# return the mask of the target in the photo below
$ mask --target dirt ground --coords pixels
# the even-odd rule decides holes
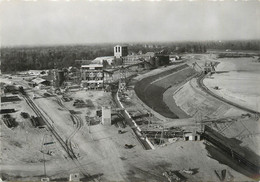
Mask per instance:
[[[260,110],[260,85],[259,87],[260,79],[260,63],[253,61],[258,59],[256,58],[223,58],[218,60],[220,63],[216,68],[217,73],[212,75],[211,77],[204,80],[205,85],[214,93],[231,101],[238,104],[249,108],[259,112]],[[218,85],[219,89],[213,89]]]
[[[142,148],[136,139],[130,128],[123,128],[127,132],[123,134],[118,134],[118,128],[114,126],[106,126],[100,125],[88,126],[85,122],[83,126],[79,131],[72,139],[73,146],[73,150],[79,154],[79,160],[83,169],[93,176],[103,181],[166,181],[162,174],[165,170],[180,170],[184,168],[196,168],[199,172],[195,175],[182,174],[191,181],[217,179],[213,171],[216,170],[228,169],[239,179],[247,179],[227,167],[208,157],[202,142],[177,142],[151,151],[147,151]],[[21,121],[25,123],[23,129],[21,124],[16,128],[12,129],[8,129],[1,125],[1,147],[2,152],[1,169],[2,179],[25,181],[26,180],[39,180],[43,175],[43,156],[40,150],[49,150],[54,151],[54,155],[45,155],[47,176],[53,179],[68,179],[68,174],[80,171],[67,156],[58,143],[46,129],[40,129],[32,128],[27,121]],[[37,106],[51,118],[57,131],[64,139],[70,135],[75,129],[67,111],[58,104],[55,97],[42,98],[34,99]],[[107,100],[111,94],[101,91],[93,92],[80,91],[75,93],[71,93],[70,97],[85,99],[91,99],[96,107],[94,108],[75,109],[72,105],[72,101],[64,103],[67,108],[76,110],[81,112],[80,116],[84,119],[86,114],[93,116],[100,103],[107,104],[103,99]],[[55,145],[42,149],[42,146],[43,136],[46,142],[55,141]],[[28,112],[30,110],[26,105],[23,99],[17,108],[21,107]],[[124,144],[133,144],[135,147],[131,149],[124,149]],[[201,152],[190,152],[190,147],[195,151]]]
[[[219,181],[214,170],[220,171],[224,169],[228,171],[235,177],[234,181],[250,181],[251,179],[220,163],[216,160],[210,157],[202,141],[180,141],[162,146],[157,146],[156,150],[144,150],[137,140],[130,127],[120,128],[114,125],[110,126],[106,126],[99,124],[89,126],[86,120],[86,116],[91,117],[95,116],[97,110],[106,105],[116,107],[112,100],[111,93],[100,91],[86,91],[82,90],[68,93],[67,95],[74,99],[69,102],[61,102],[65,107],[60,106],[60,100],[61,96],[55,97],[43,97],[44,91],[40,91],[36,89],[31,90],[27,89],[28,93],[31,98],[33,94],[40,96],[34,102],[52,124],[61,137],[66,140],[76,131],[75,135],[71,138],[73,151],[77,155],[80,166],[76,166],[74,162],[70,159],[59,143],[49,131],[45,129],[34,128],[28,119],[24,119],[20,116],[20,112],[27,112],[32,116],[34,113],[23,99],[15,103],[1,103],[1,108],[14,108],[18,111],[10,115],[16,118],[19,124],[16,128],[10,129],[5,126],[3,122],[0,122],[1,130],[1,155],[0,166],[2,179],[25,181],[40,180],[44,173],[43,158],[45,159],[47,176],[54,180],[68,180],[69,173],[79,173],[83,177],[80,171],[85,171],[93,177],[101,181],[168,181],[161,173],[169,170],[196,169],[198,171],[195,175],[181,174],[189,181]],[[228,127],[221,125],[218,126],[223,133],[229,137],[235,137],[242,140],[245,147],[249,147],[253,150],[259,149],[255,139],[260,137],[258,137],[259,130],[253,130],[255,121],[251,120],[246,120],[234,123]],[[128,93],[132,102],[128,103],[128,110],[139,110],[142,112],[151,112],[135,96],[132,89]],[[90,100],[94,106],[82,108],[76,108],[72,105],[75,99]],[[69,110],[74,110],[83,122],[82,126],[78,129],[71,118]],[[166,121],[154,115],[151,120],[156,123],[162,123]],[[12,78],[22,85],[27,85],[21,78]],[[155,70],[150,73],[152,75],[156,74],[162,70],[171,68],[160,68],[161,70]],[[125,144],[131,144],[135,147],[131,149],[125,149]],[[54,144],[42,147],[44,142],[54,142]],[[199,62],[204,63],[197,56],[191,55]],[[52,151],[52,155],[44,154],[42,152]],[[118,129],[126,131],[124,134],[119,134]],[[140,75],[137,79],[141,79],[144,75]],[[209,58],[215,59],[213,55]],[[241,134],[236,136],[236,132]],[[246,127],[242,129],[242,125]]]
[[[204,119],[211,118],[227,118],[237,116],[236,122],[228,123],[224,122],[216,123],[216,130],[220,132],[225,136],[232,138],[236,138],[241,144],[239,146],[249,148],[248,154],[243,154],[253,156],[256,154],[259,155],[259,135],[258,128],[259,130],[258,117],[256,116],[250,116],[250,118],[246,120],[240,116],[247,113],[232,107],[209,96],[199,89],[195,79],[193,79],[179,88],[180,89],[174,89],[171,95],[170,90],[169,88],[164,94],[169,97],[164,100],[168,101],[173,97],[178,106],[195,119],[195,121],[189,118],[189,122],[185,121],[185,123],[190,123]],[[210,89],[219,84],[221,89],[214,92],[219,92],[223,89],[226,95],[230,94],[229,98],[233,97],[233,101],[236,97],[240,100],[246,98],[243,102],[249,105],[255,105],[256,109],[258,106],[258,87],[259,67],[256,68],[256,64],[260,64],[253,61],[254,58],[249,59],[247,58],[235,59],[227,61],[227,59],[217,59],[216,55],[208,54],[204,55],[189,55],[185,56],[186,62],[192,66],[192,63],[196,61],[200,66],[203,66],[205,62],[214,61],[220,62],[217,70],[220,73],[214,74],[206,79],[205,83],[212,87]],[[167,126],[171,122],[176,123],[171,126],[173,126],[178,123],[176,119],[168,120]],[[228,89],[233,91],[233,93],[228,93]],[[160,120],[166,120],[160,115]],[[225,79],[219,76],[220,75],[225,75]],[[249,155],[249,151],[253,151],[253,153]],[[216,77],[220,77],[217,80]]]

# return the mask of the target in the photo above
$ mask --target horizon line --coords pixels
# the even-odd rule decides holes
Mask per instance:
[[[218,43],[225,42],[232,42],[251,41],[260,41],[260,39],[225,39],[223,40],[185,40],[179,41],[181,40],[175,41],[143,41],[137,42],[139,41],[127,42],[105,42],[87,43],[76,43],[50,44],[30,44],[12,45],[4,45],[0,44],[0,49],[5,48],[24,48],[43,47],[59,47],[66,46],[64,47],[71,46],[95,46],[104,44],[107,45],[118,45],[122,44],[127,45],[132,44],[136,45],[137,44],[172,44],[177,43],[175,44],[188,43],[196,43],[215,42],[220,42]]]

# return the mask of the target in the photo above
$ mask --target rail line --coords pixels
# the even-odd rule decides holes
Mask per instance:
[[[66,143],[68,147],[71,151],[73,151],[72,144],[71,139],[72,141],[72,139],[78,131],[82,128],[83,124],[83,122],[81,118],[76,115],[72,114],[71,115],[73,119],[76,124],[76,129],[74,130],[66,141]]]
[[[205,130],[203,134],[202,135],[205,140],[213,145],[217,148],[224,152],[226,155],[230,156],[236,161],[237,161],[240,166],[258,175],[260,174],[260,165],[256,164],[250,160],[245,156],[239,152],[233,149],[227,144],[222,141],[217,137],[213,134],[218,132],[215,131],[207,126],[205,126]],[[215,98],[221,101],[239,109],[243,110],[247,112],[256,115],[258,118],[260,115],[260,113],[232,102],[226,99],[215,94],[211,91],[203,84],[203,80],[205,76],[202,72],[197,79],[198,86],[205,92]],[[232,125],[234,121],[233,121],[229,124],[225,124],[223,128],[221,129],[220,129],[219,133],[221,133]]]
[[[253,162],[251,161],[245,156],[234,149],[226,143],[222,141],[219,138],[217,132],[207,126],[205,126],[205,131],[202,135],[204,139],[208,142],[209,142],[229,156],[230,156],[241,165],[246,167],[246,169],[248,169],[252,171],[256,174],[260,174],[260,169],[259,164],[254,164],[258,162]]]
[[[72,119],[74,124],[76,125],[76,128],[71,134],[66,141],[66,144],[71,151],[73,151],[72,144],[71,139],[72,141],[72,139],[75,135],[82,127],[84,124],[81,118],[79,117],[75,114],[70,113],[71,115],[71,119]],[[70,112],[62,102],[60,98],[56,96],[54,97],[57,99],[57,103],[64,109]]]
[[[210,95],[215,98],[219,100],[232,106],[245,111],[249,113],[257,115],[258,117],[260,116],[260,112],[255,111],[250,109],[237,104],[230,101],[220,96],[215,94],[211,91],[204,85],[203,80],[205,77],[205,76],[202,72],[197,79],[197,82],[200,88],[202,88],[202,90]]]
[[[46,125],[49,130],[60,144],[65,151],[76,166],[85,178],[86,177],[91,177],[90,174],[87,173],[80,163],[72,149],[71,140],[71,139],[75,134],[76,133],[74,130],[73,135],[72,137],[72,134],[69,138],[69,142],[65,142],[62,138],[57,132],[52,125],[46,118],[42,113],[40,110],[27,94],[24,92],[22,92],[22,95],[27,103],[39,118],[40,116],[46,124]],[[80,122],[77,122],[77,131],[79,130],[82,124],[81,120]]]

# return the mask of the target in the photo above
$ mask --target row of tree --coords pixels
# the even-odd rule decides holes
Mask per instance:
[[[68,67],[71,66],[78,67],[80,66],[78,62],[75,62],[75,60],[92,60],[97,57],[104,56],[113,56],[113,48],[115,44],[101,44],[97,45],[85,45],[63,46],[39,47],[23,47],[5,48],[1,48],[1,70],[3,73],[6,72],[21,71],[33,69],[48,69]],[[128,44],[129,53],[133,52],[135,53],[140,52],[144,53],[152,51],[153,52],[157,52],[163,50],[168,54],[196,53],[205,53],[209,49],[213,49],[224,50],[228,49],[235,50],[260,50],[260,41],[256,40],[250,41],[216,41],[194,42],[185,42],[163,43],[149,43],[147,47],[147,43]]]
[[[74,60],[91,60],[97,57],[107,55],[113,55],[113,48],[109,47],[105,47],[99,46],[93,45],[95,46],[67,46],[45,47],[33,47],[11,48],[1,48],[1,71],[4,72],[21,71],[35,69],[48,69],[68,67],[70,66],[79,67],[80,65]]]

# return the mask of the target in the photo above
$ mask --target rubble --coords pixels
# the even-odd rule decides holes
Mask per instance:
[[[46,125],[46,124],[42,118],[40,117],[31,116],[31,119],[30,119],[33,126],[35,127],[39,127],[39,128],[45,125]]]
[[[13,128],[17,126],[18,126],[18,124],[15,119],[15,117],[14,119],[11,115],[7,114],[4,114],[6,115],[2,115],[4,116],[2,117],[5,124],[8,128]]]
[[[75,108],[80,108],[87,107],[87,105],[83,100],[77,99],[76,99],[73,104],[73,106],[77,107]]]
[[[25,112],[21,112],[20,115],[25,119],[29,118],[31,116],[29,114]]]
[[[63,100],[61,101],[68,102],[69,102],[73,100],[71,97],[62,96],[64,97],[60,98]]]

